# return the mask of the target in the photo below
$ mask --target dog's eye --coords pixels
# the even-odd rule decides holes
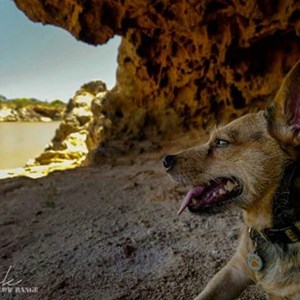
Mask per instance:
[[[228,146],[230,143],[227,141],[223,139],[216,139],[215,144],[215,146],[219,148]]]

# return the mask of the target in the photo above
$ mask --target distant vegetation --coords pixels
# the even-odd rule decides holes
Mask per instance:
[[[0,94],[0,122],[43,122],[58,121],[62,120],[66,108],[66,104],[60,100],[57,99],[50,102],[46,101],[42,101],[37,99],[31,98],[22,98],[8,99],[4,96]]]
[[[64,102],[58,99],[54,100],[50,102],[40,100],[33,98],[22,98],[8,99],[4,96],[0,94],[0,107],[3,105],[10,108],[17,109],[29,106],[34,106],[38,105],[45,106],[65,107],[66,105]]]

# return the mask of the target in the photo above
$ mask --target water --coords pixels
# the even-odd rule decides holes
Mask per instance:
[[[24,166],[28,159],[33,158],[40,154],[51,140],[54,136],[55,132],[61,122],[52,122],[48,123],[36,122],[0,122],[0,169],[15,168]]]

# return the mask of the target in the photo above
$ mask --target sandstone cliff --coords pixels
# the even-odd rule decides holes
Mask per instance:
[[[101,108],[98,104],[99,113],[106,119],[103,126],[94,122],[90,132],[91,141],[100,141],[105,136],[110,141],[138,139],[142,140],[168,136],[194,128],[201,128],[217,121],[226,121],[250,111],[255,111],[266,106],[267,100],[273,96],[284,75],[300,56],[300,2],[295,0],[275,0],[255,1],[233,0],[229,1],[217,0],[200,0],[170,1],[166,0],[148,1],[97,0],[93,1],[67,0],[58,1],[54,0],[34,0],[30,2],[19,0],[14,0],[18,7],[25,12],[31,20],[63,27],[78,39],[94,45],[103,44],[116,34],[122,36],[118,59],[117,86],[101,100]],[[102,126],[98,131],[95,126]]]
[[[31,167],[42,166],[38,171],[41,171],[46,173],[50,170],[64,169],[82,164],[88,153],[93,151],[103,139],[102,134],[105,119],[97,107],[97,105],[101,105],[101,102],[107,93],[106,86],[102,81],[92,81],[82,86],[75,94],[68,104],[62,121],[56,132],[55,136],[49,145],[41,155],[27,163],[27,167]],[[96,129],[93,124],[97,124]],[[95,134],[97,137],[93,137]],[[42,167],[47,166],[46,168]]]

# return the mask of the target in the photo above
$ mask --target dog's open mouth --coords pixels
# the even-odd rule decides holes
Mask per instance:
[[[198,212],[205,208],[221,204],[225,201],[230,199],[236,197],[241,194],[242,190],[242,186],[237,179],[233,178],[219,178],[210,181],[206,184],[199,185],[192,188],[187,194],[183,200],[181,204],[180,208],[176,214],[179,215],[188,207],[191,212]]]

